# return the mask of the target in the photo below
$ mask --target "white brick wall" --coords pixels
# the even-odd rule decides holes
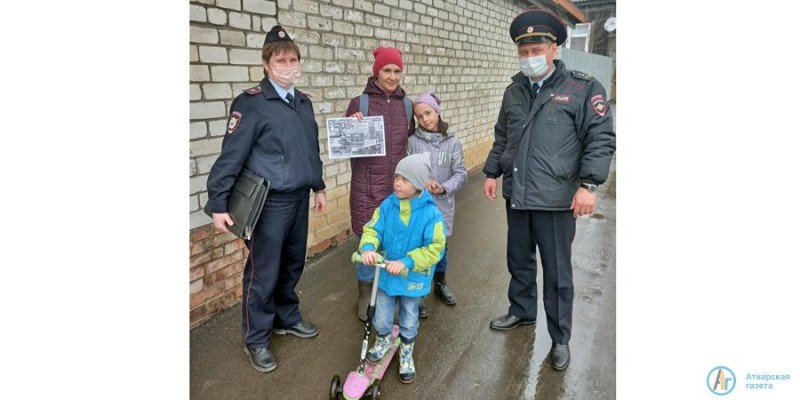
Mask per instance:
[[[515,49],[508,35],[508,25],[518,12],[530,6],[528,1],[430,0],[323,0],[191,0],[190,5],[190,171],[190,228],[202,227],[212,221],[201,211],[208,197],[205,187],[208,172],[217,156],[227,127],[227,116],[231,102],[242,90],[255,86],[263,76],[260,53],[267,30],[279,22],[301,47],[303,76],[297,87],[311,94],[320,130],[320,143],[323,154],[325,179],[328,189],[343,196],[328,204],[332,209],[321,218],[323,236],[349,229],[349,222],[328,222],[327,217],[339,208],[346,209],[350,178],[349,162],[328,159],[325,125],[326,118],[343,116],[350,99],[360,94],[371,71],[373,49],[378,46],[397,46],[403,51],[406,66],[402,86],[411,97],[432,89],[442,96],[443,115],[464,145],[468,168],[481,165],[493,140],[492,133],[503,91],[512,75],[517,72]],[[309,233],[310,247],[329,238],[320,236],[314,231]]]

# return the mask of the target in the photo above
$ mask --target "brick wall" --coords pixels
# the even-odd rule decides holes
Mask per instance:
[[[381,1],[347,0],[310,1],[306,0],[191,0],[190,5],[190,247],[191,325],[195,326],[220,310],[237,303],[241,296],[242,270],[247,251],[242,242],[231,235],[215,233],[202,209],[207,200],[206,183],[208,173],[219,152],[231,101],[241,90],[256,85],[263,76],[260,54],[266,31],[279,22],[298,43],[302,52],[303,76],[297,86],[312,96],[319,127],[329,208],[321,216],[311,213],[309,233],[309,257],[333,245],[350,235],[349,194],[350,172],[348,160],[328,160],[325,118],[343,116],[350,98],[360,95],[371,72],[373,48],[383,45],[399,47],[404,53],[405,72],[401,85],[411,97],[433,89],[442,97],[442,116],[452,127],[464,146],[467,168],[473,173],[480,168],[492,143],[492,134],[503,92],[511,76],[518,71],[515,49],[508,35],[508,25],[515,15],[531,3],[522,1],[433,0],[385,0]]]

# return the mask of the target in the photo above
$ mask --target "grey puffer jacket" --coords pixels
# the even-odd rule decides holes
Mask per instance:
[[[482,171],[490,178],[503,177],[502,193],[514,210],[566,211],[570,209],[572,200],[581,183],[603,184],[607,178],[611,161],[615,151],[615,136],[611,112],[605,100],[605,90],[597,80],[585,73],[567,70],[561,60],[555,60],[555,71],[546,80],[533,102],[530,80],[520,72],[512,77],[512,82],[505,90],[498,120],[495,126],[495,140]]]
[[[464,162],[462,144],[450,129],[446,137],[439,132],[428,132],[419,126],[409,139],[408,148],[408,154],[423,153],[430,155],[431,167],[431,178],[441,184],[446,192],[442,194],[431,194],[444,218],[446,225],[446,236],[450,236],[453,230],[455,207],[455,193],[467,182],[467,172]]]

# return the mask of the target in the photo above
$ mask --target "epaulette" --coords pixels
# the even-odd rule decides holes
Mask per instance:
[[[303,95],[309,99],[312,99],[312,97],[309,93],[301,91],[296,88],[295,87],[295,92],[296,90],[299,94]]]
[[[262,89],[260,86],[256,86],[245,90],[244,92],[245,92],[250,95],[256,95],[262,93]]]
[[[592,76],[586,73],[579,71],[572,71],[572,76],[575,78],[583,80],[588,81],[592,80],[594,78]]]

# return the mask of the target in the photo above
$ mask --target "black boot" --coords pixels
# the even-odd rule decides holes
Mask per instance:
[[[422,319],[422,318],[426,318],[429,317],[430,313],[428,308],[425,302],[426,295],[421,298],[420,301],[418,308],[418,317]]]
[[[445,276],[445,272],[444,271],[440,272],[435,272],[434,277],[434,291],[446,305],[452,306],[456,304],[456,298],[454,294],[446,285]]]
[[[357,304],[357,316],[362,322],[366,322],[368,315],[368,308],[371,296],[373,281],[362,281],[358,280],[358,290],[359,292]]]

